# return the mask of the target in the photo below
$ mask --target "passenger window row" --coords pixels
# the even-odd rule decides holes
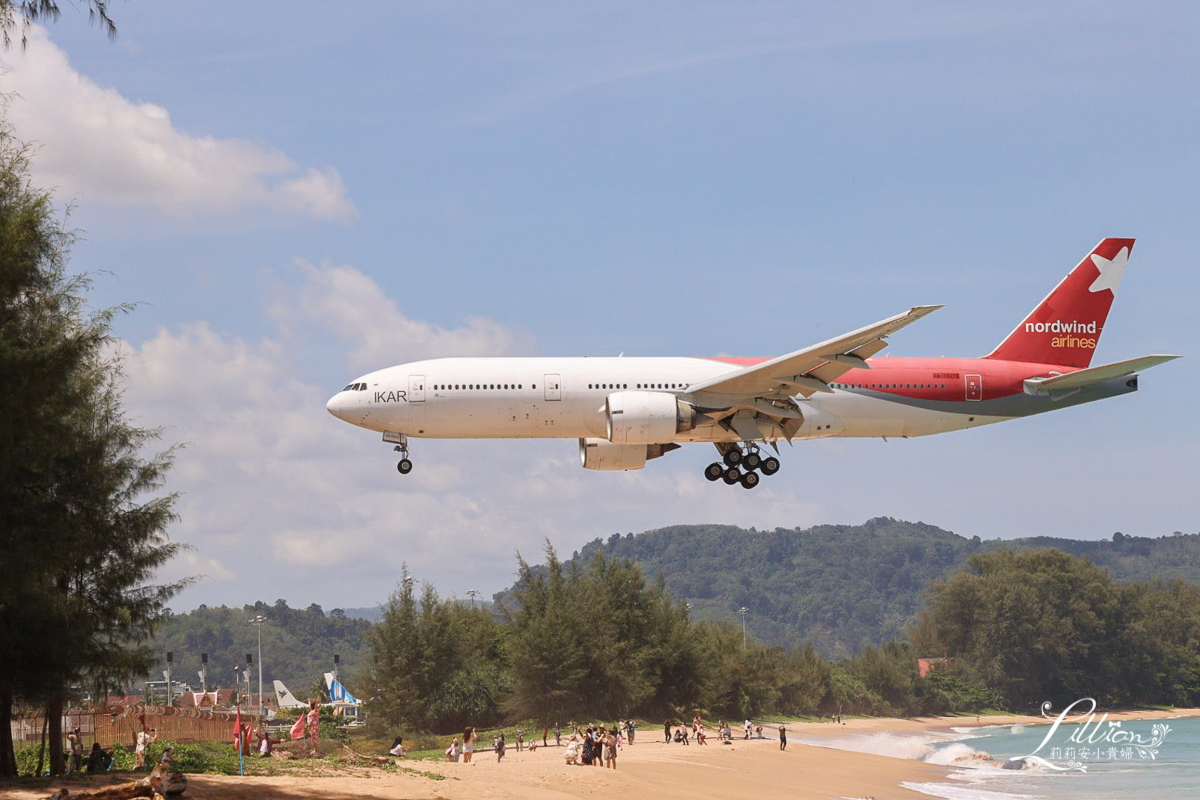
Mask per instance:
[[[440,384],[433,386],[433,390],[438,391],[465,390],[519,390],[523,389],[523,384]],[[531,387],[536,390],[536,383]]]
[[[897,383],[872,383],[864,382],[851,384],[843,383],[835,383],[831,384],[833,388],[907,389],[927,390],[938,389],[947,389],[947,384],[938,384],[920,383],[916,384],[908,383],[899,384]]]
[[[685,389],[687,384],[679,383],[637,383],[634,388],[641,389]],[[612,390],[621,389],[628,389],[628,384],[602,383],[604,384],[588,384],[588,389]]]

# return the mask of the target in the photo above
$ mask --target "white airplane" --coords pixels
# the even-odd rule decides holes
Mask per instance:
[[[343,421],[378,432],[401,454],[399,473],[410,473],[409,438],[577,438],[582,467],[598,470],[634,470],[688,442],[713,442],[722,458],[705,468],[705,477],[751,488],[780,468],[778,457],[760,452],[759,443],[768,443],[778,455],[777,442],[836,437],[909,437],[941,433],[1013,419],[1136,391],[1138,372],[1178,357],[1155,354],[1093,368],[1089,365],[1135,240],[1110,238],[1100,242],[990,355],[980,358],[871,358],[885,347],[887,337],[942,306],[919,306],[849,333],[776,358],[578,358],[442,358],[392,366],[358,377],[328,401],[327,409]]]

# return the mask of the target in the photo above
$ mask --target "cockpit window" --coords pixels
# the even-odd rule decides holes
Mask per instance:
[[[350,384],[346,386],[345,386],[343,390],[341,391],[350,391],[355,390],[355,384]]]

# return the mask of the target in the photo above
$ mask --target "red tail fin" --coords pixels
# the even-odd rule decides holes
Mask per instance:
[[[1135,240],[1122,238],[1108,238],[1101,241],[1047,296],[987,358],[1083,368],[1089,366]]]

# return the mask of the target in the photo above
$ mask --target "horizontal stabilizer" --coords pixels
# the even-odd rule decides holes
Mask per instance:
[[[1023,381],[1027,393],[1036,394],[1052,391],[1074,390],[1139,372],[1181,357],[1174,355],[1149,355],[1124,361],[1083,369],[1066,374],[1042,378],[1032,378]]]

